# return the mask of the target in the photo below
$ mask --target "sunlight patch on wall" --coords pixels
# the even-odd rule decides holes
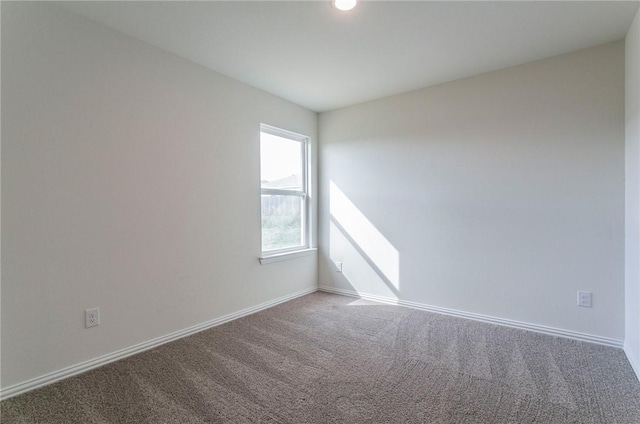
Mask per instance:
[[[330,243],[329,252],[330,258],[333,263],[338,262],[343,262],[343,269],[341,274],[336,272],[338,276],[342,276],[350,285],[349,289],[352,289],[358,293],[378,295],[394,299],[398,299],[398,290],[384,278],[381,272],[365,257],[360,249],[356,246],[336,223],[332,221],[330,223]]]
[[[365,282],[364,278],[371,278],[389,287],[394,295],[399,289],[399,253],[395,248],[351,201],[334,182],[330,180],[330,237],[331,241],[330,252],[332,260],[343,262],[345,277],[355,264],[349,263],[346,258],[342,259],[337,256],[338,242],[344,251],[340,255],[347,255],[352,258],[356,256],[361,257],[358,269],[360,273],[358,280]],[[371,275],[365,269],[365,265],[375,275]]]

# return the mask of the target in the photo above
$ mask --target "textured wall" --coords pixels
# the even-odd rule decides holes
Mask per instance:
[[[360,292],[623,340],[624,326],[624,43],[617,42],[322,114],[320,124],[320,285]],[[593,309],[576,307],[576,290],[593,291]],[[335,273],[331,261],[343,261],[343,274]]]
[[[310,136],[314,145],[317,133],[317,114],[240,83],[50,5],[3,2],[2,9],[2,382],[5,387],[114,351],[317,285],[316,256],[260,266],[259,128],[261,122]],[[84,330],[83,309],[100,306],[102,326]]]
[[[640,98],[640,14],[638,12],[625,40],[625,79],[625,108],[626,116],[625,123],[626,133],[625,156],[626,209],[625,218],[625,242],[626,246],[625,275],[625,349],[637,373],[640,371],[640,230]]]

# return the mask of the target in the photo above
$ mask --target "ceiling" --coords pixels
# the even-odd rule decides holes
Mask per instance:
[[[315,111],[320,112],[549,57],[624,38],[638,7],[638,2],[616,1],[505,2],[501,1],[442,2],[424,1],[362,1],[351,12],[339,12],[326,1],[254,1],[102,2],[94,1],[57,3],[64,8],[226,75]]]

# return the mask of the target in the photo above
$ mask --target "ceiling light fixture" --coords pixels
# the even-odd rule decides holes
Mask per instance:
[[[343,11],[347,11],[352,9],[356,6],[357,0],[333,0],[333,4],[336,9]]]

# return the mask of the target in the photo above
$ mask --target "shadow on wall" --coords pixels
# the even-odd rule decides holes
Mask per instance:
[[[400,281],[399,252],[350,200],[334,182],[330,181],[329,211],[330,215],[329,251],[331,263],[341,262],[344,264],[342,274],[356,292],[388,297],[399,300],[400,288]]]

